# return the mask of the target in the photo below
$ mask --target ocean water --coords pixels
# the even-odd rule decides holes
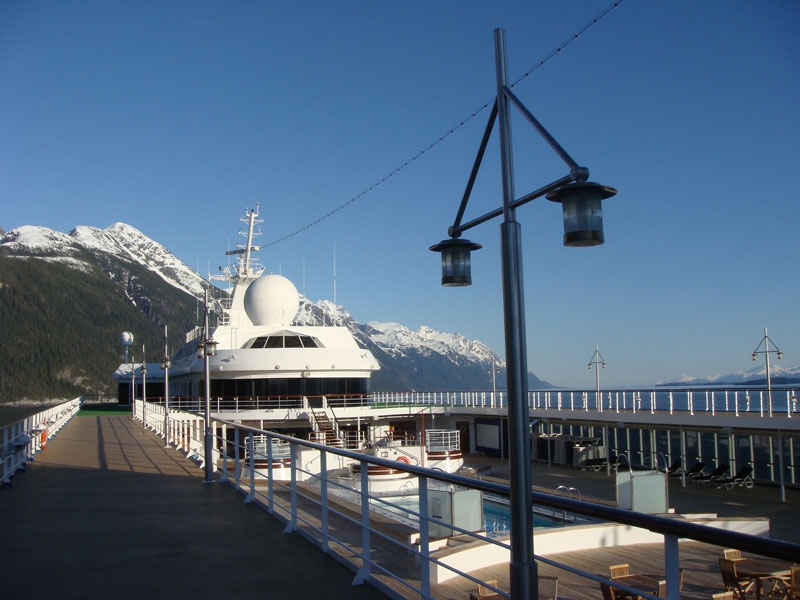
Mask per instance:
[[[4,427],[20,420],[49,408],[53,404],[19,405],[6,405],[0,404],[0,427]]]

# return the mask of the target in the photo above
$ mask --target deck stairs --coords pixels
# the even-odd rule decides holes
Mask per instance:
[[[312,407],[311,410],[313,432],[311,436],[315,442],[320,443],[339,448],[345,448],[345,441],[341,438],[334,414],[329,416],[327,409],[323,408],[316,408]]]

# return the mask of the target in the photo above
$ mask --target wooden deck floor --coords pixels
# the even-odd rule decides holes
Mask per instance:
[[[648,574],[663,578],[664,550],[661,544],[644,544],[615,548],[585,550],[547,556],[547,558],[587,572],[607,576],[609,564],[629,563],[632,573]],[[709,600],[713,593],[724,591],[719,570],[718,559],[722,554],[722,549],[711,545],[693,542],[687,542],[680,545],[681,566],[684,570],[684,586],[680,598]],[[558,577],[558,595],[560,600],[603,599],[598,583],[540,562],[539,573]],[[467,600],[470,592],[474,592],[476,585],[468,580],[462,578],[437,586],[435,597],[442,600]],[[502,565],[473,571],[472,575],[485,579],[497,579],[499,587],[509,590],[508,565]]]

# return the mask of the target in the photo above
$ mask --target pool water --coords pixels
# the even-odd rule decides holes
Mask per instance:
[[[510,530],[510,509],[507,505],[484,499],[483,506],[483,513],[484,531],[489,532],[505,532]],[[381,499],[402,508],[397,508],[381,503],[383,509],[396,514],[406,512],[401,509],[418,512],[418,496],[405,496],[389,497]],[[554,519],[546,514],[534,512],[533,523],[534,527],[545,527],[549,528],[562,527],[566,524],[562,520]],[[416,520],[414,516],[405,514],[403,516]]]

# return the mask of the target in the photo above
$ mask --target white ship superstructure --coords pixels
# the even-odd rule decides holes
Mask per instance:
[[[169,372],[170,407],[201,411],[205,388],[205,360],[197,351],[207,336],[216,343],[216,354],[208,357],[210,409],[215,416],[331,445],[367,452],[404,463],[454,472],[463,465],[459,430],[424,431],[424,411],[394,406],[384,409],[369,405],[370,376],[381,367],[372,352],[360,346],[347,327],[294,325],[302,300],[292,281],[278,274],[266,273],[256,259],[259,218],[257,210],[248,210],[242,221],[247,224],[246,243],[227,253],[238,260],[212,279],[228,283],[228,292],[220,301],[212,300],[216,320],[210,328],[196,327],[187,335],[185,344],[174,354]],[[149,400],[164,401],[164,368],[156,362],[145,365],[149,386],[146,393]],[[130,381],[137,385],[142,376],[141,364],[121,364],[114,376],[119,381],[121,401],[130,393]],[[299,459],[312,472],[319,451],[307,450]],[[278,447],[272,450],[273,467],[280,470],[286,462]],[[267,452],[257,444],[254,450],[260,468],[266,468]],[[394,478],[395,473],[374,473],[375,477]],[[349,468],[346,463],[328,468]]]
[[[210,357],[211,395],[227,407],[238,398],[271,400],[285,407],[301,406],[304,398],[315,397],[341,401],[368,394],[370,373],[380,368],[378,362],[370,351],[360,347],[346,327],[327,326],[323,327],[292,325],[300,306],[300,296],[291,281],[278,274],[264,274],[264,268],[257,264],[253,253],[261,248],[253,243],[257,235],[258,213],[251,209],[243,220],[247,223],[247,243],[228,253],[238,256],[238,264],[227,268],[225,274],[214,278],[231,284],[229,296],[220,303],[222,312],[209,334],[216,343],[216,356]],[[175,355],[171,372],[171,394],[183,397],[201,396],[204,363],[197,353],[197,347],[205,334],[200,326],[187,335],[187,342]]]

